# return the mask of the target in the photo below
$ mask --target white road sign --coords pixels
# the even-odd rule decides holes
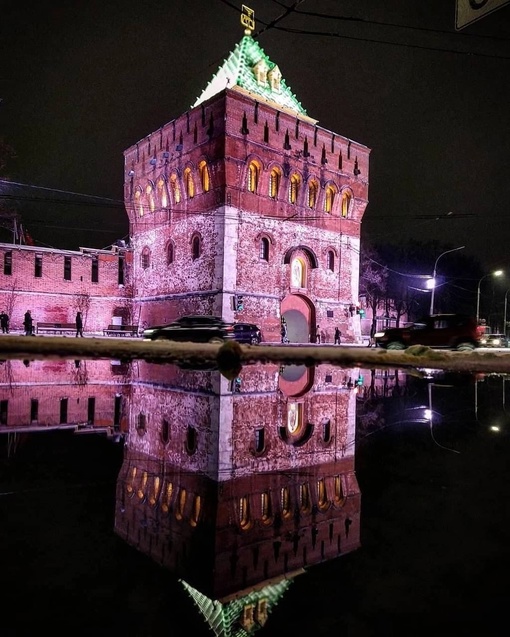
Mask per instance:
[[[455,27],[457,31],[474,22],[506,4],[510,3],[510,0],[456,0],[456,6]]]

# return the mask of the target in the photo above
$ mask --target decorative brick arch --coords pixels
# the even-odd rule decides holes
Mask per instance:
[[[283,263],[289,265],[295,252],[301,251],[307,255],[309,259],[310,266],[312,269],[320,267],[317,256],[313,250],[306,246],[302,245],[297,245],[299,246],[294,246],[288,249],[284,255]]]
[[[284,367],[278,378],[278,385],[281,392],[288,397],[300,397],[308,393],[313,386],[315,378],[315,367],[308,367],[304,366],[299,367],[293,366],[292,374],[287,373],[288,368]],[[302,375],[298,375],[300,371]]]
[[[306,296],[301,294],[288,294],[281,302],[280,312],[282,317],[285,318],[287,325],[289,342],[300,343],[310,342],[312,329],[315,325],[316,317],[315,307],[311,300]]]

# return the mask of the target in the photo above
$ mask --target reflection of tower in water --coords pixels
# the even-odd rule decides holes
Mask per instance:
[[[129,436],[117,489],[116,532],[129,543],[174,573],[181,581],[204,615],[221,612],[251,631],[264,624],[268,614],[296,576],[312,566],[357,549],[359,545],[360,494],[354,470],[354,444],[355,392],[346,388],[338,389],[342,370],[248,366],[242,373],[240,391],[232,391],[234,386],[217,372],[192,372],[141,363],[139,383],[134,384]]]

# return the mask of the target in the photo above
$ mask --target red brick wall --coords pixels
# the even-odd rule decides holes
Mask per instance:
[[[298,293],[307,298],[312,307],[308,320],[319,322],[331,343],[335,325],[340,325],[344,341],[356,341],[360,336],[359,320],[344,311],[357,298],[359,274],[359,243],[361,222],[368,200],[368,148],[316,125],[313,120],[278,111],[267,104],[258,104],[256,116],[255,100],[235,90],[226,91],[164,126],[125,151],[125,196],[135,254],[134,285],[140,299],[142,320],[155,325],[189,312],[205,312],[223,315],[227,319],[252,321],[260,324],[266,340],[280,340],[281,303],[286,296]],[[308,270],[306,288],[298,291],[290,288],[289,266],[285,256],[297,252],[300,245],[316,255],[318,267]],[[173,173],[180,183],[181,202],[171,202],[172,193],[168,192],[168,210],[162,210],[156,196],[153,213],[145,193],[148,185],[157,193],[158,179],[166,182]],[[251,160],[258,160],[261,170],[257,193],[247,191],[247,169]],[[269,176],[272,166],[278,166],[282,173],[279,199],[269,197]],[[287,199],[290,175],[296,171],[302,182],[297,204],[290,204]],[[308,208],[306,182],[313,177],[320,185],[316,209]],[[347,187],[354,196],[348,218],[342,218],[340,210],[340,192]],[[208,161],[211,190],[203,193],[197,169],[201,160]],[[324,212],[324,187],[332,183],[338,191],[332,213]],[[187,197],[182,176],[186,167],[191,168],[195,186],[194,197]],[[191,257],[191,236],[198,232],[202,242],[202,256],[194,262]],[[270,259],[266,262],[258,257],[261,236],[270,238]],[[151,266],[145,271],[140,266],[140,254],[144,247],[151,250]],[[134,209],[133,193],[138,189],[142,192],[143,214]],[[175,263],[168,265],[165,259],[169,240],[175,245]],[[233,296],[242,294],[245,302],[242,313],[234,312]],[[327,250],[332,250],[335,256],[334,272],[327,269]],[[244,117],[248,122],[249,134],[240,134]],[[269,142],[264,141],[266,123],[269,131]],[[287,133],[291,148],[284,148]],[[310,155],[305,157],[305,141]]]
[[[10,327],[13,332],[23,330],[23,318],[26,310],[30,310],[35,324],[39,322],[73,322],[78,309],[82,310],[85,321],[84,327],[85,333],[102,333],[103,328],[112,322],[112,315],[124,314],[126,318],[134,316],[130,285],[132,256],[129,251],[125,252],[125,285],[119,285],[119,256],[117,252],[105,253],[98,250],[98,283],[92,282],[92,259],[90,253],[43,249],[26,246],[0,244],[0,311],[5,309],[10,316]],[[12,273],[9,275],[4,272],[5,253],[12,253]],[[64,264],[65,257],[71,258],[71,280],[64,280]],[[42,277],[35,277],[35,261],[36,255],[42,256]]]

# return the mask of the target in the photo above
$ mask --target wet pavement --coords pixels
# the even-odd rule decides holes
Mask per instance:
[[[255,623],[244,624],[263,636],[300,635],[328,636],[501,634],[506,598],[505,582],[510,560],[508,517],[510,422],[505,375],[438,374],[422,379],[399,372],[317,369],[310,385],[299,390],[300,374],[265,368],[252,368],[237,386],[221,380],[215,373],[180,370],[160,365],[120,371],[102,363],[88,364],[86,375],[76,375],[69,360],[49,372],[47,363],[14,366],[2,379],[0,395],[10,423],[27,424],[37,399],[39,420],[62,419],[62,396],[67,393],[68,416],[76,417],[76,428],[7,434],[8,423],[2,425],[0,481],[3,635],[19,637],[43,630],[58,635],[122,634],[127,636],[239,634],[239,618],[221,633],[211,617],[221,608],[210,591],[219,585],[224,595],[222,609],[233,613],[232,598],[252,607]],[[255,580],[258,573],[281,567],[287,577],[273,575],[271,590]],[[257,451],[244,439],[264,426],[266,439]],[[78,422],[83,403],[91,416],[90,392],[95,395],[94,423]],[[285,516],[285,492],[297,497],[292,516]],[[184,508],[183,490],[200,495],[190,510]],[[250,502],[251,510],[235,522],[239,502]],[[43,407],[44,395],[55,397],[56,413]],[[66,377],[73,375],[77,392],[64,391]],[[265,509],[265,494],[274,494],[272,508]],[[189,433],[190,424],[197,428],[197,440]],[[208,452],[201,453],[205,430]],[[268,613],[259,604],[270,599]]]

